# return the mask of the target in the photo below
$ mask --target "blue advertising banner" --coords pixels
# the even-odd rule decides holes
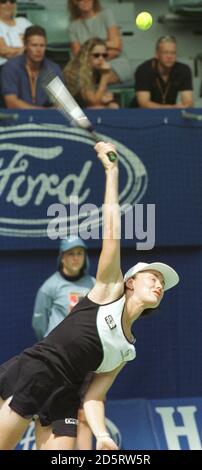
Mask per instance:
[[[141,399],[112,401],[107,403],[107,415],[114,424],[119,432],[119,437],[122,449],[131,450],[137,449],[142,450],[202,450],[202,433],[201,429],[202,415],[202,398],[189,398],[158,400],[145,400]]]
[[[100,246],[100,233],[102,222],[102,211],[104,175],[100,162],[96,159],[92,140],[85,131],[70,127],[61,114],[55,110],[41,111],[21,111],[13,120],[3,121],[0,130],[0,244],[1,250],[14,249],[54,248],[59,232],[65,236],[72,227],[88,240],[91,247]],[[202,145],[201,123],[190,123],[182,119],[180,110],[153,111],[143,110],[108,111],[92,111],[88,113],[101,139],[113,142],[118,150],[120,161],[120,203],[122,207],[122,244],[144,250],[151,249],[155,246],[184,245],[196,245],[201,243],[202,216],[201,211],[202,189],[201,183],[202,163],[200,156]]]

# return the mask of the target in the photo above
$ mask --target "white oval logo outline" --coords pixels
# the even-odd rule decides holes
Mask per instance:
[[[131,150],[123,144],[107,135],[96,132],[101,140],[108,141],[115,144],[119,156],[119,160],[126,172],[127,176],[127,183],[120,193],[120,205],[133,205],[141,200],[147,189],[148,183],[148,176],[146,168],[138,156]],[[58,124],[32,124],[23,124],[5,128],[0,131],[0,142],[6,138],[13,139],[25,137],[31,137],[38,136],[46,138],[57,138],[63,140],[70,140],[93,146],[94,143],[89,133],[81,129],[68,127]],[[51,219],[47,217],[46,219],[26,219],[8,218],[4,217],[0,219],[0,223],[12,225],[12,228],[0,227],[0,235],[6,236],[29,237],[47,237],[47,228],[43,229],[42,228],[36,229],[20,228],[20,226],[31,225],[48,225]],[[100,225],[100,217],[96,218],[93,223],[93,227]],[[100,216],[103,207],[99,207],[99,215]],[[18,228],[14,228],[13,225],[18,225]],[[0,152],[1,150],[1,142],[0,144]],[[66,220],[68,224],[68,216]],[[85,216],[82,213],[82,218]],[[92,217],[94,215],[92,210]],[[82,222],[80,218],[79,223]],[[96,215],[98,214],[96,210]]]

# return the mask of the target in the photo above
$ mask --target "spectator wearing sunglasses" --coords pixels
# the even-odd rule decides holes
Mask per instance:
[[[133,79],[132,69],[131,68],[130,63],[127,57],[122,51],[122,44],[120,32],[112,11],[109,9],[102,8],[98,0],[68,0],[68,6],[71,22],[68,30],[68,34],[70,39],[72,54],[75,55],[79,52],[81,45],[86,41],[94,37],[98,37],[104,40],[107,48],[108,58],[110,60],[112,72],[110,79],[112,83],[122,82]]]
[[[193,106],[193,102],[192,79],[191,70],[188,65],[176,61],[176,40],[174,36],[162,36],[157,41],[156,46],[155,57],[146,61],[138,67],[135,73],[135,100],[133,104],[138,107],[155,109],[156,108],[185,108]],[[178,94],[180,99],[178,101]]]
[[[108,90],[108,86],[111,81],[111,76],[113,74],[108,57],[106,45],[104,41],[98,38],[92,38],[85,42],[81,47],[77,55],[69,61],[63,72],[65,81],[68,89],[74,97],[81,107],[100,108],[107,108],[116,109],[120,106],[115,102],[113,93]]]

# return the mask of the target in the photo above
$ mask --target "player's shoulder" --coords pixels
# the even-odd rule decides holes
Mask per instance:
[[[107,284],[105,284],[99,281],[96,281],[95,285],[91,290],[88,295],[89,299],[96,303],[100,305],[108,304],[112,302],[114,302],[123,296],[124,292],[124,287],[123,282],[119,282]]]

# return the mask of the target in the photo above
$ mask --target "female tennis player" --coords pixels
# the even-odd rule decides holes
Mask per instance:
[[[104,168],[106,177],[106,185],[103,214],[104,220],[104,233],[101,254],[99,260],[95,285],[85,298],[79,302],[68,317],[62,322],[45,338],[33,346],[25,350],[16,358],[1,366],[0,371],[0,449],[13,449],[21,438],[33,416],[38,415],[40,423],[36,435],[37,449],[73,449],[77,430],[77,415],[80,402],[79,391],[83,381],[89,371],[94,371],[94,376],[84,398],[84,409],[87,420],[96,438],[96,449],[101,450],[116,450],[117,446],[107,432],[105,422],[104,397],[126,362],[134,359],[136,355],[131,327],[134,321],[148,309],[154,309],[159,306],[165,291],[177,284],[179,280],[178,274],[169,266],[159,262],[147,264],[140,262],[133,266],[123,277],[120,266],[120,218],[118,200],[118,158],[112,163],[106,153],[116,150],[112,144],[100,142],[94,147]]]

